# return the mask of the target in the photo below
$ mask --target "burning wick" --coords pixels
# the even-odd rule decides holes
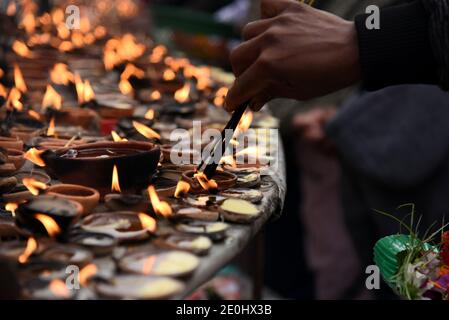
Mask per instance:
[[[138,217],[143,228],[151,232],[155,232],[157,227],[157,224],[155,219],[144,213],[140,213],[139,212]]]
[[[38,150],[35,148],[31,148],[24,154],[24,158],[30,161],[36,165],[38,166],[45,167],[45,163],[41,156],[45,151],[46,150]]]
[[[18,261],[22,264],[26,263],[31,255],[36,250],[38,245],[36,240],[32,237],[31,237],[27,240],[27,244],[25,249],[23,253],[18,257]]]
[[[16,203],[10,202],[5,205],[5,210],[10,211],[13,217],[15,216],[15,212],[18,207],[18,204]]]
[[[79,282],[82,286],[86,286],[87,283],[89,279],[93,277],[97,272],[97,268],[96,265],[91,263],[82,268],[79,273]]]
[[[111,190],[112,192],[116,192],[121,193],[121,189],[120,187],[118,174],[118,170],[115,164],[113,168],[112,179]]]
[[[35,196],[39,195],[40,191],[41,190],[45,190],[47,189],[47,185],[43,182],[36,180],[32,178],[23,178],[22,181],[23,185]]]
[[[47,131],[47,136],[55,136],[55,117],[52,117],[49,124]]]
[[[188,101],[190,92],[190,83],[187,82],[182,88],[176,91],[174,96],[175,100],[179,103],[184,103]]]
[[[121,138],[119,134],[115,131],[113,130],[111,131],[111,135],[112,137],[114,142],[124,142],[129,141],[125,138]]]
[[[203,189],[208,190],[212,189],[213,190],[218,188],[218,186],[215,180],[214,179],[210,179],[210,181],[205,174],[202,172],[200,171],[196,173],[195,172],[194,176],[197,180]]]
[[[61,229],[53,218],[47,215],[40,213],[38,213],[33,216],[38,220],[39,220],[46,230],[48,234],[51,238],[55,236],[61,232]]]
[[[149,196],[154,212],[164,217],[168,217],[172,214],[172,210],[170,206],[167,202],[163,201],[160,201],[155,189],[154,186],[150,185],[147,190],[149,195]]]
[[[145,137],[149,139],[160,139],[161,137],[159,134],[152,129],[145,125],[136,121],[133,121],[132,123],[134,128],[141,134]]]
[[[176,189],[174,193],[174,197],[179,198],[183,193],[187,193],[190,189],[190,184],[184,181],[180,180],[177,184]]]

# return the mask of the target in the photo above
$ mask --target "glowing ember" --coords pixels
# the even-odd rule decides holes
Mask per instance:
[[[53,293],[52,294],[58,297],[65,298],[69,298],[71,295],[69,290],[66,285],[64,281],[60,279],[54,279],[50,282],[49,286],[49,290]]]
[[[163,73],[163,79],[167,81],[171,81],[171,80],[175,79],[176,75],[174,71],[170,69],[166,69]]]
[[[82,268],[79,273],[79,281],[82,286],[86,286],[89,279],[93,277],[97,272],[98,271],[96,265],[91,263]]]
[[[35,196],[39,195],[40,190],[45,190],[47,189],[47,185],[45,183],[32,178],[23,178],[22,181],[23,185]]]
[[[56,63],[52,69],[51,68],[50,75],[51,81],[56,84],[64,85],[68,85],[70,82],[74,82],[74,76],[72,72],[71,73],[67,65],[63,63]]]
[[[28,115],[34,119],[38,120],[39,122],[41,119],[41,115],[37,112],[33,110],[29,110],[28,113]]]
[[[149,110],[145,113],[144,118],[150,120],[154,119],[155,113],[156,112],[152,109],[147,109]]]
[[[18,89],[23,93],[27,91],[27,88],[21,71],[17,64],[14,64],[14,79],[15,87]]]
[[[190,190],[190,184],[184,181],[180,180],[177,184],[176,189],[174,193],[174,195],[176,198],[180,198],[181,194],[186,193]]]
[[[188,101],[189,100],[190,88],[190,84],[188,83],[186,83],[182,88],[176,91],[174,97],[176,101],[180,103],[184,103]]]
[[[117,165],[114,165],[113,170],[112,177],[111,190],[112,192],[116,192],[121,193],[121,190],[119,182],[118,170],[116,166]]]
[[[54,237],[55,236],[61,232],[61,229],[53,218],[45,214],[39,213],[38,213],[34,215],[35,218],[41,222],[50,237]]]
[[[119,89],[121,93],[125,95],[129,94],[133,92],[133,89],[130,83],[127,79],[121,79],[119,83]]]
[[[23,110],[23,105],[21,101],[20,100],[22,95],[19,89],[18,89],[14,87],[10,90],[6,104],[7,108],[11,110],[14,109],[21,111]]]
[[[44,95],[42,103],[42,108],[45,109],[48,107],[51,107],[57,110],[60,110],[62,105],[62,97],[54,89],[51,85],[47,85],[45,94]]]
[[[56,118],[52,117],[49,124],[47,131],[47,136],[55,136],[55,119]]]
[[[197,180],[203,189],[208,190],[212,189],[216,189],[219,187],[214,179],[210,179],[210,181],[205,174],[202,172],[200,171],[196,173],[195,172],[194,176]]]
[[[75,81],[75,84],[79,103],[86,103],[93,100],[95,96],[94,92],[90,84],[89,80],[82,81],[81,77],[77,74],[76,73],[74,77]]]
[[[45,166],[45,162],[44,161],[41,157],[41,154],[45,152],[45,150],[39,150],[35,148],[31,148],[24,154],[24,158],[30,161],[36,165],[39,166],[43,167]]]
[[[167,202],[163,201],[160,201],[155,189],[154,186],[150,185],[147,190],[154,212],[164,217],[168,217],[172,214],[172,210],[170,206]]]
[[[5,209],[8,211],[10,211],[13,216],[15,216],[15,212],[18,207],[18,205],[19,204],[10,202],[5,205]]]
[[[17,40],[15,40],[12,45],[12,48],[14,52],[18,55],[22,57],[29,58],[33,57],[33,53],[32,53],[24,42]]]
[[[138,217],[143,228],[150,231],[151,232],[155,232],[157,227],[157,224],[155,219],[148,215],[144,213],[140,213],[139,212]]]
[[[145,125],[136,121],[133,121],[133,127],[141,134],[147,138],[150,139],[154,138],[155,139],[159,139],[161,138],[159,134],[152,129]]]
[[[18,261],[22,264],[26,263],[27,262],[29,258],[37,248],[38,245],[36,240],[32,237],[30,237],[27,242],[26,248],[25,249],[23,253],[18,257]]]
[[[112,137],[114,142],[116,142],[129,141],[125,138],[121,138],[117,132],[113,130],[111,131],[111,135]]]

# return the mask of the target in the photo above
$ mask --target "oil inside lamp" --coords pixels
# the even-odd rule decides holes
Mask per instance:
[[[224,201],[220,207],[220,211],[226,220],[234,222],[244,223],[249,222],[253,220],[259,216],[260,212],[256,206],[250,202],[242,199],[235,199],[231,198]]]
[[[116,192],[121,193],[121,191],[119,181],[118,170],[115,164],[113,167],[112,177],[111,190],[112,192]]]
[[[150,185],[147,190],[153,209],[155,213],[164,217],[168,217],[173,214],[172,213],[172,209],[169,204],[169,203],[160,200],[153,185]]]
[[[160,237],[155,240],[155,244],[163,248],[167,248],[171,249],[187,251],[199,255],[203,255],[207,253],[212,246],[212,242],[208,237],[184,234],[173,234]]]

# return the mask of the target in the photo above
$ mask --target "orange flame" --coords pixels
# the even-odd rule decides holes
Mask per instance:
[[[46,135],[49,136],[55,136],[55,117],[52,117],[49,124]]]
[[[70,34],[70,30],[66,27],[65,23],[61,23],[57,25],[56,30],[57,28],[58,37],[61,39],[65,39],[69,38]]]
[[[67,52],[73,50],[74,46],[72,42],[65,40],[67,41],[63,41],[59,44],[58,49],[61,52]]]
[[[49,289],[55,296],[63,298],[69,298],[70,296],[70,292],[66,285],[64,281],[60,279],[54,279],[50,282],[49,287]]]
[[[118,170],[116,166],[117,165],[114,165],[113,170],[112,176],[111,191],[115,191],[121,193],[121,190],[119,182]]]
[[[21,71],[17,64],[14,64],[14,79],[15,87],[18,89],[23,93],[27,91],[27,88]]]
[[[18,89],[14,87],[10,90],[6,104],[7,108],[11,109],[15,109],[19,111],[22,111],[23,109],[23,105],[21,101],[20,100],[22,95],[19,89]]]
[[[238,125],[237,129],[240,131],[245,131],[249,129],[251,125],[253,118],[253,112],[251,111],[246,111],[243,116]]]
[[[121,75],[121,79],[128,79],[132,76],[134,76],[140,79],[144,77],[145,73],[144,71],[138,68],[134,65],[130,63],[128,63],[125,68]]]
[[[149,139],[156,138],[154,139],[159,139],[161,138],[159,134],[152,129],[145,125],[136,121],[133,121],[133,126],[138,132],[144,136]]]
[[[26,263],[31,255],[36,250],[38,245],[36,240],[32,237],[31,237],[29,238],[28,238],[26,247],[23,253],[18,257],[18,261],[22,264]]]
[[[129,81],[126,79],[121,79],[119,83],[119,89],[122,94],[125,95],[129,94],[133,92],[133,88]]]
[[[224,105],[225,98],[227,94],[229,89],[226,87],[222,87],[218,89],[215,95],[214,101],[214,105],[220,107]]]
[[[41,154],[45,152],[45,150],[39,150],[35,148],[31,148],[24,154],[24,158],[30,161],[36,165],[39,166],[43,167],[45,166],[45,162],[44,161],[41,157]]]
[[[182,103],[187,102],[189,98],[190,88],[190,84],[188,83],[186,83],[182,88],[176,91],[174,97],[177,102]]]
[[[15,212],[18,207],[18,205],[19,204],[10,202],[5,205],[5,209],[8,211],[10,211],[13,216],[15,216]]]
[[[144,118],[150,120],[154,119],[155,113],[154,109],[147,109],[149,110],[145,113]]]
[[[190,190],[190,184],[182,180],[180,180],[177,184],[176,189],[174,193],[174,195],[176,198],[180,198],[181,194],[186,193]]]
[[[51,12],[51,16],[52,20],[55,25],[58,25],[64,22],[65,17],[65,13],[64,12],[61,8],[56,8]]]
[[[22,28],[24,28],[27,34],[31,34],[35,31],[36,25],[36,20],[34,14],[31,13],[31,12],[24,14],[22,21],[21,21],[19,26]]]
[[[71,40],[74,45],[74,46],[79,48],[84,46],[84,35],[79,32],[73,32],[71,36]]]
[[[23,185],[35,196],[39,195],[40,190],[45,190],[47,189],[47,185],[45,183],[32,178],[23,178],[22,181]]]
[[[139,219],[143,229],[149,230],[151,232],[155,232],[157,227],[157,224],[155,219],[148,215],[144,213],[139,213],[138,216]]]
[[[75,81],[75,84],[79,103],[86,103],[93,100],[95,96],[94,92],[90,84],[89,80],[82,81],[81,77],[77,74],[76,73],[74,77]]]
[[[89,19],[87,16],[82,16],[80,20],[80,30],[82,33],[86,33],[90,31],[91,27]]]
[[[115,131],[113,130],[111,131],[111,135],[112,137],[114,142],[116,142],[129,141],[125,138],[121,138],[119,134]]]
[[[172,214],[172,210],[170,206],[167,202],[163,201],[160,201],[155,189],[154,186],[150,185],[147,190],[154,212],[164,217],[168,217]]]
[[[42,108],[45,109],[48,107],[51,107],[57,110],[60,110],[62,105],[62,97],[54,89],[51,85],[47,85],[45,94],[44,95],[42,103]]]
[[[86,286],[87,283],[90,278],[94,276],[97,272],[98,271],[96,265],[91,263],[82,268],[79,273],[79,282],[82,286]]]
[[[50,72],[50,77],[52,82],[56,84],[67,85],[71,82],[74,82],[74,77],[73,73],[69,70],[67,65],[63,63],[56,63],[53,67]]]
[[[50,237],[54,237],[55,236],[61,232],[61,229],[53,218],[45,214],[39,213],[38,213],[34,215],[35,218],[41,222]]]
[[[164,55],[165,55],[167,51],[166,47],[162,45],[157,45],[159,46],[154,47],[152,52],[149,58],[150,63],[159,63],[162,59]]]
[[[12,48],[14,52],[18,55],[22,57],[29,58],[33,57],[33,53],[32,53],[24,42],[17,40],[15,40],[12,45]]]
[[[151,94],[150,98],[154,101],[162,99],[161,98],[161,94],[158,90],[154,90]]]
[[[33,110],[29,110],[28,113],[29,116],[39,121],[41,120],[41,115],[37,112]]]
[[[167,81],[171,81],[171,80],[175,79],[176,75],[174,71],[170,69],[166,69],[163,73],[163,79]]]
[[[95,38],[99,39],[103,38],[106,34],[106,28],[103,26],[97,26],[94,30],[94,34]]]
[[[216,189],[219,187],[214,179],[210,179],[210,181],[205,174],[202,172],[200,171],[196,173],[195,172],[194,176],[197,180],[203,189],[207,190],[212,189]]]

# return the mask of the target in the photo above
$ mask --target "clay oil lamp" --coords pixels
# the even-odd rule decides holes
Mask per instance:
[[[0,244],[0,257],[5,258],[11,261],[18,262],[22,264],[26,263],[31,255],[35,254],[38,248],[38,244],[37,240],[33,237],[29,237],[27,241],[19,240],[9,240],[5,241]],[[1,230],[2,234],[4,234],[6,230]]]
[[[146,187],[156,169],[160,156],[160,149],[153,144],[145,142],[135,142],[127,141],[125,142],[100,142],[83,145],[71,148],[59,149],[55,151],[45,151],[41,156],[47,166],[63,183],[76,184],[81,184],[98,190],[102,196],[110,192],[111,188],[111,182],[114,178],[114,166],[116,169],[116,179],[120,182],[121,192],[126,193],[134,193],[139,191]]]
[[[75,265],[79,267],[84,267],[92,261],[93,257],[92,253],[88,250],[82,247],[71,244],[58,244],[54,245],[51,245],[40,253],[39,258],[41,260],[48,263],[53,263],[67,266],[68,265]]]
[[[0,147],[4,148],[5,149],[10,149],[23,150],[23,140],[20,139],[16,137],[8,137],[0,136]]]
[[[179,250],[190,252],[197,255],[206,255],[209,251],[212,246],[212,242],[208,237],[202,236],[183,234],[172,234],[162,236],[155,239],[154,244],[159,247],[168,249]]]
[[[199,260],[196,256],[184,251],[177,251],[175,250],[171,251],[153,252],[146,250],[142,250],[127,255],[119,260],[119,267],[122,271],[137,274],[153,276],[185,277],[192,274],[199,265]]]
[[[260,215],[260,211],[255,205],[250,202],[245,200],[239,199],[230,198],[230,199],[225,200],[219,208],[219,209],[225,220],[238,223],[248,223],[256,219]]]
[[[88,249],[89,251],[93,252],[95,256],[103,256],[111,254],[118,242],[117,239],[110,235],[104,233],[84,232],[78,232],[70,236],[70,242],[84,247]]]
[[[230,198],[235,198],[249,201],[253,203],[258,203],[262,200],[263,196],[263,193],[259,190],[256,189],[242,188],[235,189],[231,188],[232,189],[227,189],[219,193],[223,196]]]
[[[215,192],[218,190],[223,190],[234,187],[237,181],[237,176],[231,173],[223,171],[216,171],[215,175],[209,180],[204,173],[200,172],[196,172],[194,170],[190,171],[183,172],[182,177],[183,180],[190,184],[191,188],[190,192],[194,193],[198,193],[206,191]]]
[[[16,211],[16,219],[17,225],[31,231],[35,234],[46,235],[52,237],[56,237],[61,240],[65,239],[71,226],[81,215],[82,211],[82,207],[79,203],[65,199],[59,198],[55,196],[45,196],[36,197],[23,204],[20,204]]]
[[[144,213],[128,212],[122,212],[95,213],[87,216],[80,222],[80,228],[85,231],[90,232],[106,234],[112,236],[120,242],[131,241],[135,241],[147,239],[151,232],[156,232],[156,221],[152,218]]]
[[[128,210],[138,212],[145,212],[149,208],[150,204],[147,198],[141,195],[115,193],[105,194],[104,203],[107,208],[113,211],[124,211]]]
[[[184,86],[184,81],[183,77],[172,70],[168,68],[161,73],[159,73],[151,79],[151,85],[153,89],[159,91],[160,93],[173,94],[178,90],[179,90]]]
[[[184,290],[184,286],[182,282],[166,277],[158,277],[138,275],[118,275],[111,282],[105,283],[97,283],[95,288],[99,295],[106,298],[119,299],[143,299],[147,300],[154,299],[167,299],[175,296]]]
[[[214,241],[218,241],[222,240],[226,237],[226,233],[229,228],[229,224],[222,222],[195,221],[193,221],[186,223],[180,223],[176,225],[176,229],[180,232],[185,233],[197,235],[203,235],[208,237]]]
[[[33,198],[35,196],[47,189],[47,186],[50,182],[50,177],[44,173],[39,171],[28,172],[26,171],[20,171],[15,173],[13,177],[17,182],[14,188],[8,192],[3,194],[2,197],[5,202],[14,203],[22,203]]]
[[[17,170],[19,170],[24,164],[25,163],[24,152],[19,150],[13,149],[7,149],[8,161],[12,163],[16,169]]]
[[[98,191],[94,189],[79,185],[67,184],[56,184],[58,185],[53,185],[48,188],[46,194],[48,195],[52,195],[77,202],[83,207],[82,214],[85,215],[89,214],[99,203],[100,195]]]

